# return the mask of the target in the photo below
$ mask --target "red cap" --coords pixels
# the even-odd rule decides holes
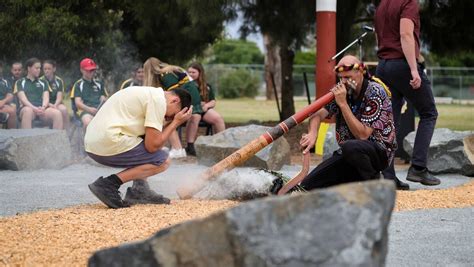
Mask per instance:
[[[80,63],[80,68],[85,70],[89,71],[97,69],[97,65],[92,59],[88,58],[84,58]]]

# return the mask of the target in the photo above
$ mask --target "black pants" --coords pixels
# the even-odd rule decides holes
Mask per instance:
[[[387,167],[388,161],[386,153],[383,149],[373,142],[366,140],[348,140],[341,144],[341,149],[334,152],[331,158],[324,161],[320,164],[312,171],[307,175],[300,185],[307,190],[318,188],[322,188],[345,183],[375,179],[379,177],[380,172]]]
[[[429,146],[434,131],[438,113],[435,104],[430,83],[420,64],[418,64],[418,72],[422,81],[420,88],[415,90],[410,86],[409,82],[412,78],[409,66],[405,59],[398,59],[386,60],[380,59],[376,71],[376,75],[384,81],[389,87],[392,94],[392,106],[395,125],[397,131],[400,126],[401,110],[404,98],[412,103],[420,117],[415,139],[411,163],[421,167],[426,167]],[[383,173],[385,178],[395,178],[395,173],[394,166],[392,161],[387,169]],[[404,144],[398,144],[400,150]]]

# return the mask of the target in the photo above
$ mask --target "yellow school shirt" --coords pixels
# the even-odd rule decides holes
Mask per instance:
[[[162,131],[166,109],[166,101],[164,91],[160,88],[140,86],[134,86],[117,92],[106,101],[89,124],[86,131],[85,138],[85,149],[87,152],[102,156],[110,156],[119,154],[130,150],[135,147],[143,141],[142,137],[145,133],[145,127],[150,127]]]

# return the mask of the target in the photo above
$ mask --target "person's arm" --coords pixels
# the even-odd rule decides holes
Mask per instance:
[[[204,111],[208,111],[206,110],[211,109],[215,107],[216,105],[216,101],[214,100],[210,100],[209,102],[205,103],[206,102],[201,102],[201,103],[203,110]]]
[[[302,138],[300,140],[300,145],[303,149],[303,154],[304,154],[308,153],[311,148],[315,145],[319,130],[321,122],[321,121],[329,115],[329,111],[324,108],[322,108],[311,116],[310,119],[308,128],[308,132],[307,134],[303,134]]]
[[[145,148],[149,153],[153,153],[162,148],[165,143],[168,139],[171,134],[175,131],[177,127],[186,121],[191,117],[192,113],[192,107],[190,108],[185,108],[183,109],[175,115],[171,123],[170,123],[160,131],[154,128],[150,127],[145,127],[145,140],[144,142]]]
[[[43,110],[47,108],[45,107],[48,107],[49,103],[49,91],[45,90],[44,92],[43,90],[42,101],[42,107],[41,107]]]
[[[60,104],[61,104],[63,100],[63,96],[62,91],[60,91],[58,90],[55,103],[54,104],[55,108],[56,107]]]
[[[418,89],[421,85],[421,79],[418,72],[417,68],[416,53],[416,48],[414,34],[414,24],[412,20],[407,18],[400,18],[400,37],[402,49],[405,57],[409,65],[412,78],[410,81],[410,85],[415,89]]]
[[[349,128],[349,129],[356,139],[365,140],[373,133],[373,129],[365,125],[355,117],[352,111],[347,102],[347,97],[346,99],[347,91],[345,85],[343,83],[339,84],[331,90],[334,93],[336,102],[340,109],[345,121]]]
[[[93,115],[95,115],[97,113],[97,109],[92,107],[85,105],[81,97],[75,97],[74,100],[77,108],[81,110],[85,111]]]
[[[2,107],[7,104],[11,102],[13,99],[13,94],[9,93],[7,93],[4,99],[0,100],[0,107]]]

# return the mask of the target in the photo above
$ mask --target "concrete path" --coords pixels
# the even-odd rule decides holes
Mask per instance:
[[[397,212],[393,214],[389,231],[389,252],[386,266],[473,266],[474,260],[474,207],[461,209],[438,209]],[[100,176],[107,176],[120,170],[89,164],[76,164],[61,170],[9,171],[0,171],[0,180],[2,184],[0,188],[0,217],[46,209],[54,209],[89,203],[99,202],[90,192],[87,185],[92,182]],[[149,180],[153,189],[169,198],[177,198],[175,191],[179,183],[197,176],[204,171],[206,167],[194,164],[177,163],[172,165],[165,173],[154,176]],[[471,178],[458,175],[438,175],[442,182],[440,186],[428,187],[418,184],[410,183],[412,190],[422,189],[436,189],[457,186],[468,182]],[[300,166],[285,166],[282,171],[285,175],[292,176],[300,170]],[[397,175],[403,180],[406,175],[406,170],[398,170]],[[244,172],[250,168],[241,168]],[[123,192],[127,187],[122,187]]]

